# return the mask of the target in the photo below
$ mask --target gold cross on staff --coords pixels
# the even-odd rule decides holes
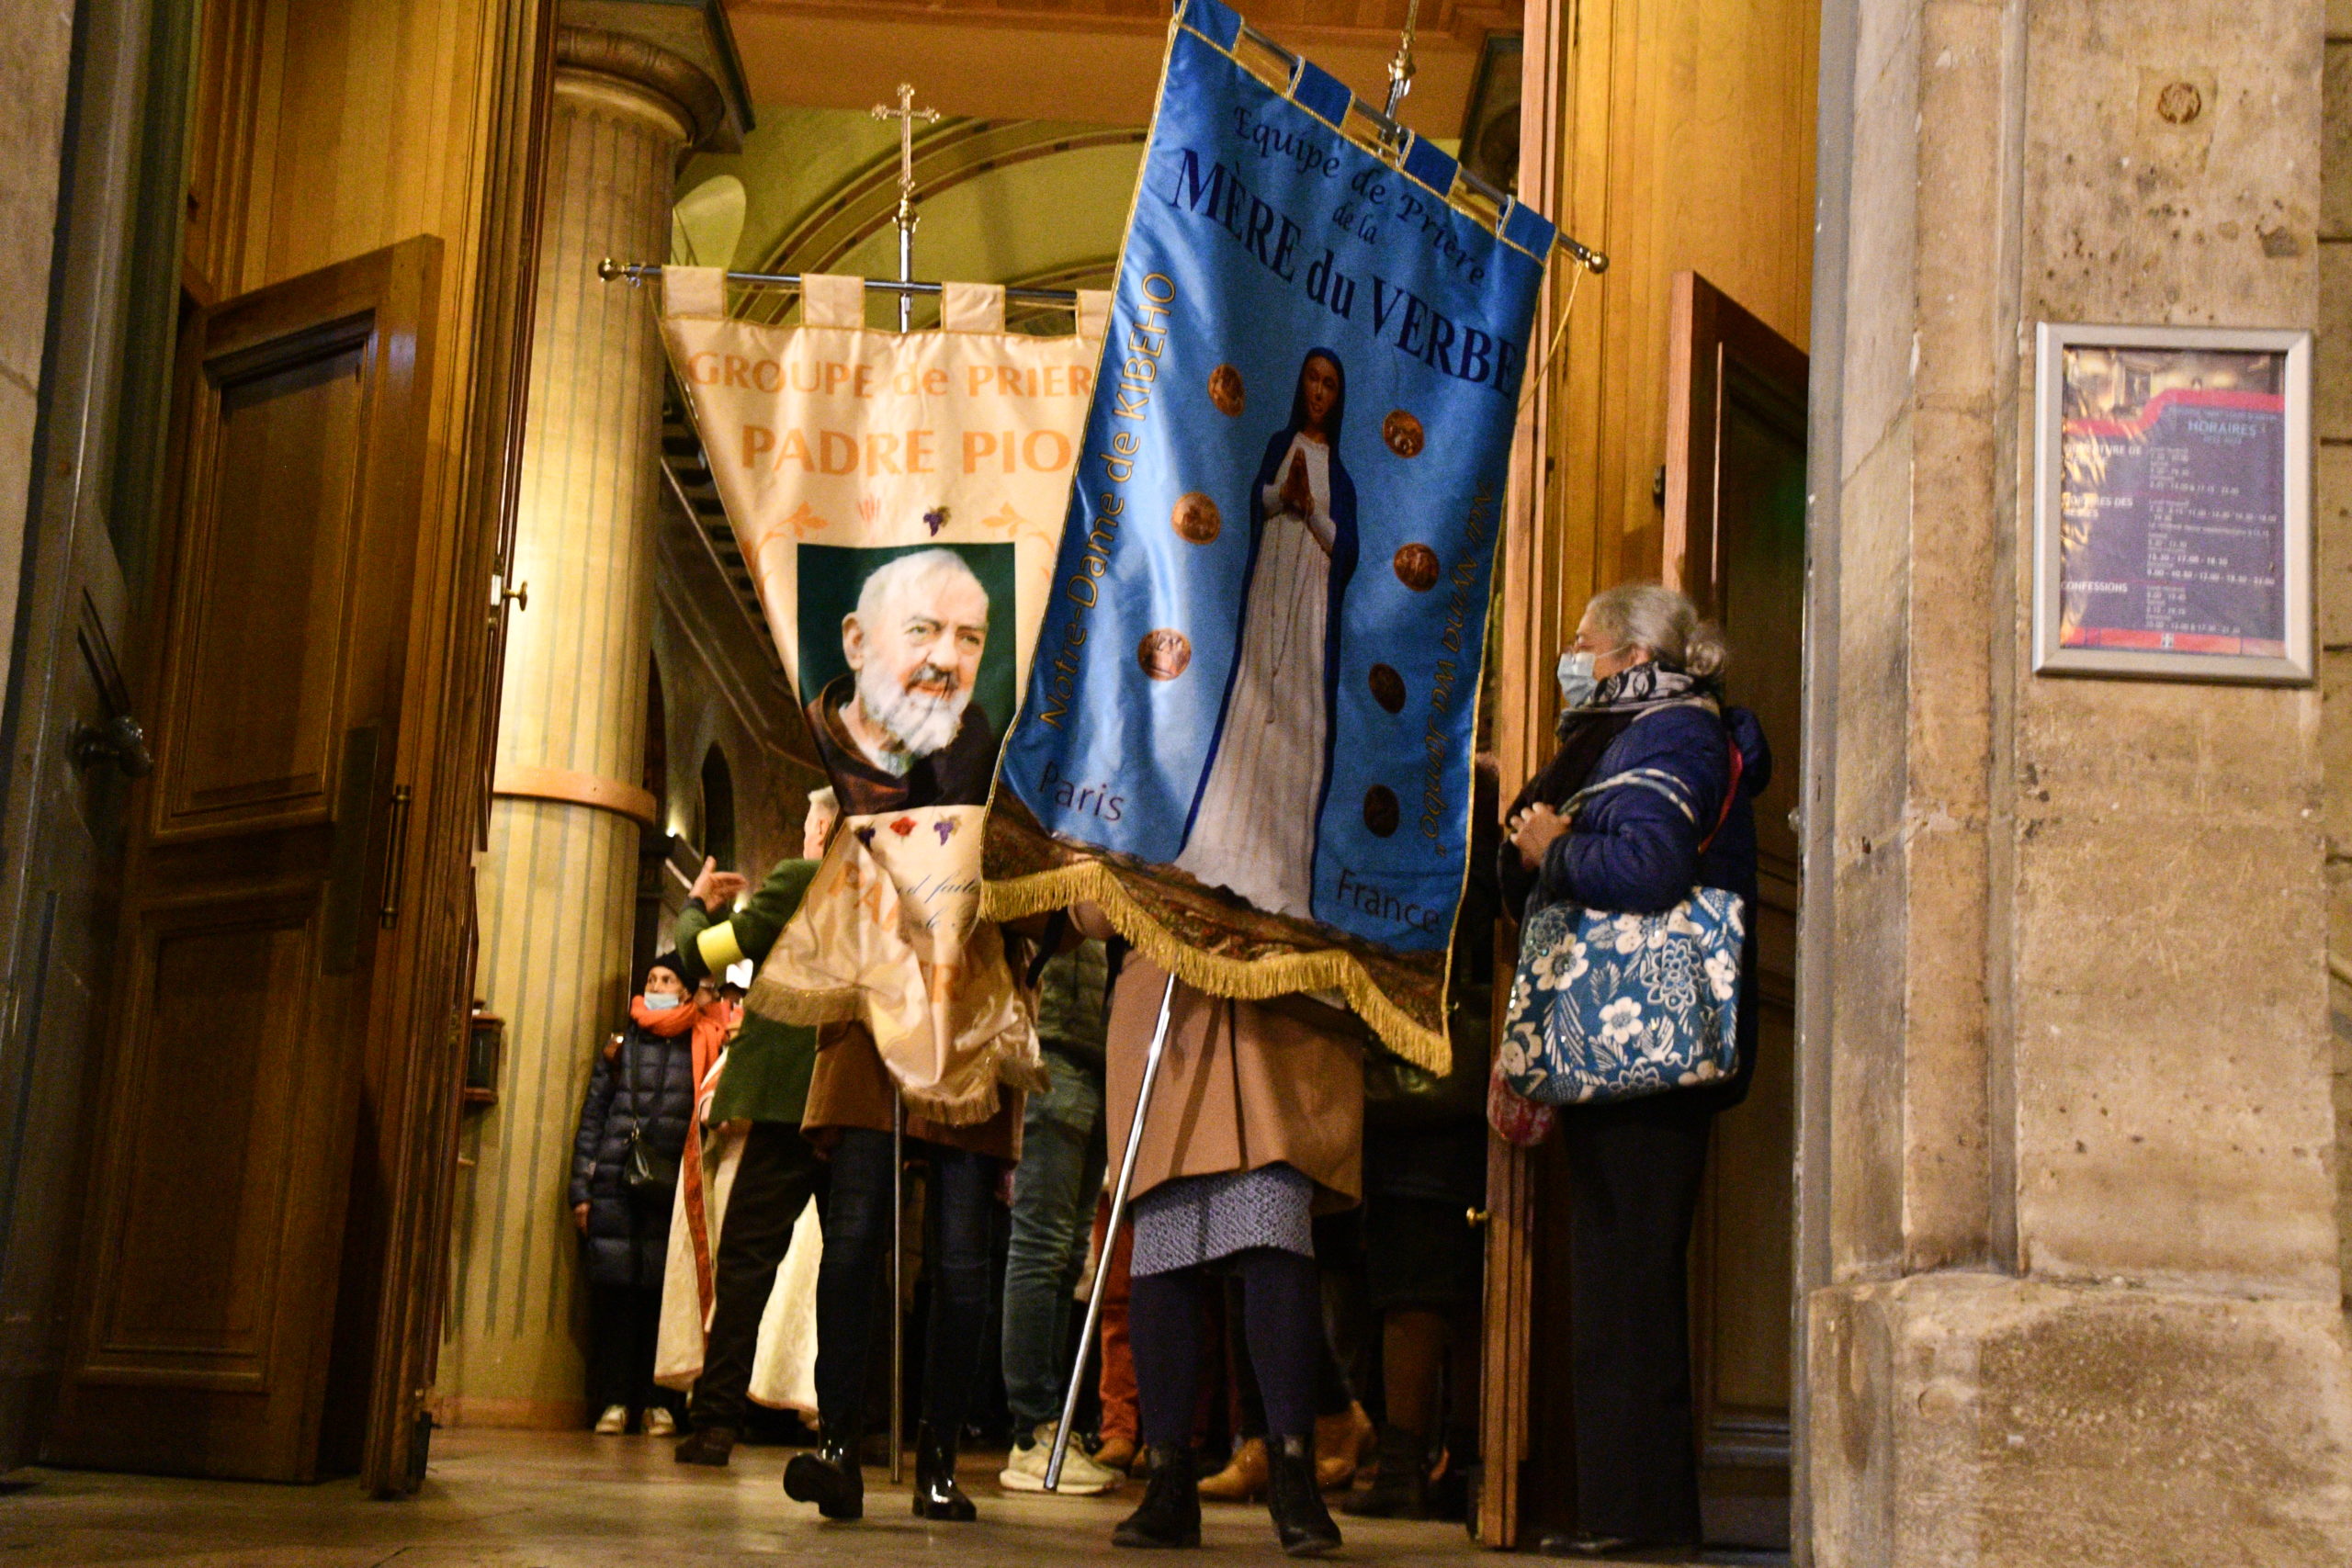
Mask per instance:
[[[942,118],[939,111],[930,108],[918,109],[913,107],[914,92],[910,84],[900,83],[898,88],[898,107],[876,104],[870,112],[876,120],[897,119],[899,123],[900,143],[899,200],[897,221],[902,232],[910,232],[916,222],[911,202],[915,186],[912,165],[913,128],[916,122],[934,123]]]

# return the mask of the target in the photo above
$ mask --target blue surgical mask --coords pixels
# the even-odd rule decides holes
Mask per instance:
[[[1599,682],[1593,670],[1597,655],[1590,652],[1570,649],[1563,652],[1557,664],[1555,673],[1565,705],[1569,708],[1581,708],[1589,704],[1596,694]]]
[[[673,994],[660,994],[647,993],[642,998],[649,1009],[657,1012],[671,1010],[681,1005],[682,998]]]

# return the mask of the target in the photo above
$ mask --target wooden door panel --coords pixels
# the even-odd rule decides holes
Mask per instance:
[[[1798,838],[1791,814],[1798,799],[1804,549],[1806,356],[1693,273],[1676,278],[1669,366],[1668,480],[1664,546],[1667,576],[1722,625],[1732,649],[1727,698],[1756,712],[1777,761],[1756,803],[1759,896],[1754,919],[1757,940],[1758,1062],[1747,1100],[1718,1118],[1693,1248],[1694,1385],[1708,1535],[1715,1542],[1768,1548],[1788,1545],[1793,1237],[1795,928],[1800,898]]]
[[[175,1382],[189,1386],[262,1390],[266,1384],[273,1316],[286,1258],[313,1250],[315,1219],[289,1203],[311,1144],[333,1130],[318,1126],[305,1078],[337,1066],[305,1051],[317,942],[313,899],[299,897],[178,908],[153,915],[132,934],[128,953],[130,1015],[121,1045],[127,1086],[126,1156],[101,1221],[109,1238],[99,1294],[107,1307],[82,1374],[94,1382]]]
[[[119,941],[118,1005],[106,1031],[95,1194],[79,1344],[60,1396],[51,1455],[69,1463],[285,1481],[316,1475],[377,962],[409,792],[394,779],[414,567],[437,241],[421,238],[245,297],[195,317],[185,340],[175,424],[175,508],[164,547],[170,608],[153,655],[155,771],[133,809]]]
[[[346,645],[340,633],[348,607],[360,521],[354,488],[361,441],[368,321],[363,318],[208,370],[199,433],[209,469],[200,479],[209,492],[191,518],[181,592],[190,615],[184,674],[170,700],[184,718],[159,788],[167,812],[164,831],[206,827],[222,818],[324,821],[331,798],[332,739],[337,735]]]

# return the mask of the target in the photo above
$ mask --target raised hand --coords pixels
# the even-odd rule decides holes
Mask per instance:
[[[707,857],[690,889],[689,897],[715,915],[737,897],[748,887],[748,880],[739,874],[718,870],[714,858]]]

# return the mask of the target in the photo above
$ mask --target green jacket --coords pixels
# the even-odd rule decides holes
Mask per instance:
[[[1102,941],[1090,939],[1046,962],[1040,978],[1035,1027],[1042,1043],[1099,1067],[1104,1060],[1106,1021],[1107,953]]]
[[[741,1025],[729,1050],[728,1063],[709,1116],[714,1122],[741,1119],[799,1125],[817,1055],[815,1030],[761,1015],[747,1005]],[[798,908],[820,863],[789,858],[777,863],[746,906],[721,922],[692,900],[675,921],[674,940],[690,987],[706,974],[719,975],[741,958],[761,963]]]

